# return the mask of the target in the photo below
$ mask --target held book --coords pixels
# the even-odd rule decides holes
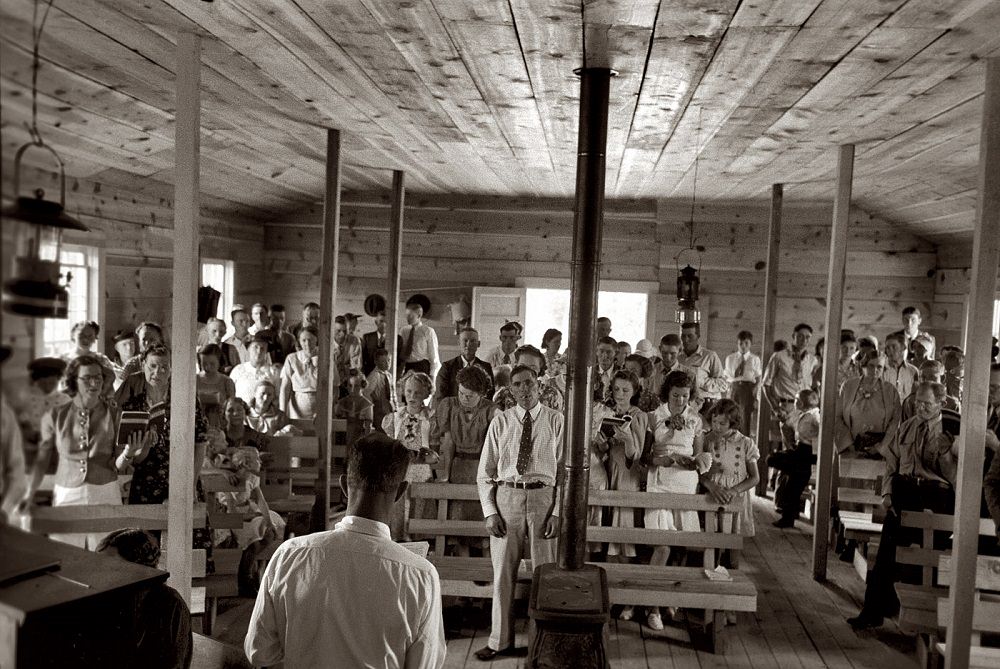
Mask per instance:
[[[166,403],[161,403],[153,406],[149,411],[123,411],[120,418],[117,440],[118,446],[126,446],[131,434],[144,432],[150,429],[157,429],[166,424]]]

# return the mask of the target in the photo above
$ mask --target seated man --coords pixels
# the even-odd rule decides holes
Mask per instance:
[[[942,384],[922,382],[915,387],[917,414],[901,425],[893,442],[886,451],[886,472],[882,485],[883,505],[886,509],[875,564],[868,574],[864,604],[858,616],[848,619],[848,623],[856,629],[866,629],[880,626],[885,617],[895,615],[900,606],[893,586],[897,580],[896,546],[911,544],[914,537],[900,527],[901,511],[929,509],[935,513],[953,513],[958,458],[956,437],[959,431],[960,416],[952,411],[942,411],[942,404],[946,396],[945,388]]]
[[[135,613],[136,628],[139,632],[138,637],[128,641],[135,650],[135,665],[150,669],[161,668],[191,667],[193,640],[191,626],[191,615],[185,602],[175,590],[164,583],[160,583],[143,592]],[[161,554],[159,545],[154,536],[144,529],[127,528],[114,531],[102,539],[97,548],[97,552],[116,557],[135,564],[156,568]]]
[[[375,431],[349,447],[348,470],[339,480],[347,496],[347,514],[334,529],[291,539],[278,548],[265,571],[243,648],[254,666],[270,666],[282,661],[285,667],[442,667],[446,653],[438,572],[428,561],[391,541],[388,523],[407,486],[403,478],[410,460],[409,451],[398,441]]]

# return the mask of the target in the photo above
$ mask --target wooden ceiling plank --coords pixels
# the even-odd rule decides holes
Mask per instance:
[[[448,21],[445,26],[476,86],[489,106],[524,171],[531,176],[531,192],[540,195],[566,195],[568,188],[556,179],[553,162],[537,106],[518,37],[513,25],[480,22]]]
[[[811,15],[822,0],[748,0],[740,3],[739,9],[733,18],[731,25],[735,27],[794,27],[801,26]]]
[[[661,11],[657,19],[643,83],[638,98],[615,187],[616,195],[627,195],[626,186],[634,187],[637,176],[651,172],[680,120],[683,110],[687,108],[698,84],[702,78],[737,6],[735,0],[707,11],[697,2],[689,1],[678,7],[671,7],[669,11]]]
[[[585,58],[587,65],[592,67],[603,65],[614,69],[619,73],[611,82],[611,95],[608,113],[608,136],[606,156],[607,180],[616,185],[622,165],[624,151],[628,141],[644,79],[655,24],[660,2],[635,0],[628,3],[615,3],[608,0],[595,0],[584,4]]]
[[[584,65],[583,45],[584,41],[583,22],[579,2],[568,1],[527,0],[511,4],[512,15],[535,98],[536,105],[556,174],[564,186],[564,191],[570,192],[575,179],[577,157],[576,152],[579,117],[580,80],[572,71]],[[618,82],[613,78],[611,98],[615,99]]]
[[[528,178],[524,171],[520,170],[507,140],[496,123],[491,110],[483,99],[450,39],[434,7],[429,3],[407,8],[405,18],[393,19],[399,11],[386,4],[366,2],[364,8],[383,34],[383,38],[416,75],[416,84],[422,85],[437,102],[479,156],[478,162],[515,192],[523,187]]]
[[[676,130],[658,160],[654,172],[646,178],[638,192],[647,192],[646,185],[655,177],[665,194],[673,194],[677,184],[693,164],[698,153],[721,128],[739,105],[740,100],[755,84],[770,65],[774,58],[796,33],[798,29],[781,27],[749,28],[731,26],[727,31],[707,70],[684,113]]]

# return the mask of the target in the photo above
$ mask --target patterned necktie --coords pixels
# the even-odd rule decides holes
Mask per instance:
[[[523,475],[526,472],[530,458],[532,449],[532,420],[530,412],[526,412],[523,423],[523,427],[516,465],[516,469],[519,475]]]
[[[385,340],[384,336],[379,336],[378,340],[377,341],[377,349],[384,349],[385,347]]]
[[[740,362],[736,370],[735,376],[738,378],[742,378],[745,372],[745,367],[746,359],[741,356],[740,358]]]
[[[506,353],[505,352],[503,359],[503,364],[510,364],[510,355]]]
[[[796,381],[802,381],[803,375],[802,364],[804,356],[806,352],[804,350],[799,352],[793,352],[793,361],[792,372],[793,376]]]

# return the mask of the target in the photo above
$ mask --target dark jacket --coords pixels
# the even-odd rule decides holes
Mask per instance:
[[[464,358],[460,355],[443,363],[437,375],[436,383],[435,398],[439,399],[458,395],[457,375],[465,366]],[[492,400],[493,390],[493,372],[490,364],[476,357],[472,364],[485,372],[490,382],[490,390],[487,397]]]
[[[379,347],[378,342],[379,334],[375,331],[366,333],[362,337],[362,370],[366,378],[375,368],[375,355]],[[397,349],[399,352],[402,348],[402,338],[397,334]],[[389,342],[385,341],[386,348],[388,349]]]

